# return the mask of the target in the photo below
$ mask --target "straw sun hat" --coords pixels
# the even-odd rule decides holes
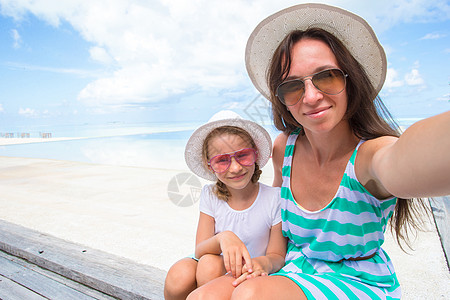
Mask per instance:
[[[214,181],[217,179],[213,172],[204,165],[202,157],[202,151],[204,140],[211,131],[222,126],[234,126],[243,129],[249,133],[256,145],[258,153],[257,162],[261,169],[268,161],[270,157],[272,148],[272,144],[270,136],[264,128],[258,124],[249,120],[246,120],[236,113],[228,110],[224,110],[217,113],[204,125],[195,130],[186,144],[185,153],[185,161],[192,172],[201,177],[208,180]]]
[[[354,57],[363,67],[378,94],[381,89],[386,77],[387,64],[385,53],[370,25],[362,18],[348,11],[335,7],[323,4],[300,4],[280,11],[266,18],[254,29],[247,43],[245,57],[247,70],[254,85],[265,98],[270,99],[270,93],[266,78],[266,73],[274,52],[286,35],[294,30],[305,30],[309,28],[321,28],[331,33],[340,39]]]

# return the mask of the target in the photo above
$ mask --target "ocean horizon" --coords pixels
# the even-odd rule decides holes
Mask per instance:
[[[19,138],[22,133],[27,133],[26,138],[41,138],[43,133],[49,133],[52,138],[70,138],[65,140],[42,143],[13,144],[0,146],[0,156],[49,159],[121,166],[184,170],[188,170],[184,160],[184,148],[188,139],[194,130],[203,124],[199,122],[166,122],[128,123],[111,122],[104,124],[89,124],[54,126],[44,126],[29,128],[24,127],[12,128],[8,130],[0,130],[3,138],[7,132]],[[405,118],[396,120],[402,128],[406,128],[421,118]],[[273,139],[279,134],[278,130],[271,124],[263,124]]]

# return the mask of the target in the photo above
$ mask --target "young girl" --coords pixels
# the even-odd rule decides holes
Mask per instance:
[[[262,168],[270,158],[272,143],[269,135],[266,130],[254,122],[242,119],[239,115],[229,111],[222,111],[214,116],[208,123],[200,127],[193,133],[186,146],[185,159],[190,170],[200,177],[217,182],[203,187],[200,198],[200,214],[196,238],[195,258],[184,258],[173,265],[167,275],[164,289],[165,299],[184,299],[196,288],[205,284],[218,287],[213,290],[221,295],[231,294],[235,286],[247,279],[276,272],[283,266],[286,247],[286,242],[281,232],[280,197],[280,189],[258,183]],[[190,297],[195,298],[196,290]]]

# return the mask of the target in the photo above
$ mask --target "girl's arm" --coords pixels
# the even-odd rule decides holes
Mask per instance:
[[[240,277],[242,268],[245,263],[251,270],[252,266],[252,263],[250,255],[244,243],[231,231],[226,231],[215,234],[215,222],[214,218],[201,212],[200,213],[199,221],[197,231],[196,242],[195,257],[199,259],[201,257],[206,254],[214,254],[218,255],[223,254],[224,265],[226,270],[236,277]]]
[[[272,226],[270,234],[269,241],[265,256],[260,256],[252,259],[253,265],[253,270],[248,270],[245,266],[243,269],[243,274],[233,282],[233,287],[238,285],[247,279],[253,278],[259,276],[264,276],[278,271],[284,266],[285,260],[287,240],[282,234],[282,224],[281,222],[276,225]]]
[[[274,171],[274,178],[272,186],[277,187],[281,187],[282,183],[282,169],[284,157],[285,147],[286,147],[287,137],[284,133],[280,133],[277,137],[274,142],[273,149],[272,160]]]
[[[362,183],[368,188],[370,192],[375,191],[374,195],[388,196],[393,195],[404,198],[442,196],[450,194],[450,111],[422,120],[410,126],[398,139],[393,137],[384,137],[368,141],[361,146],[362,153],[361,158],[357,163],[357,176],[363,178]],[[358,175],[358,170],[363,172]]]
[[[197,230],[196,239],[195,257],[198,259],[202,257],[203,255],[208,254],[217,254],[217,255],[221,254],[221,250],[218,243],[214,243],[215,229],[215,222],[214,218],[200,211],[200,213]],[[211,240],[210,242],[204,242]]]

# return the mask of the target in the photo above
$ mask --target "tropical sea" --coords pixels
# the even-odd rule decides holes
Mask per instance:
[[[182,123],[176,124],[168,123],[127,124],[112,123],[103,125],[90,125],[50,127],[35,129],[30,132],[25,129],[17,130],[15,136],[19,136],[24,132],[30,134],[30,138],[38,138],[37,141],[47,141],[43,142],[17,144],[0,146],[0,156],[50,159],[122,166],[145,167],[169,169],[185,169],[183,163],[184,146],[192,131],[199,125]],[[66,140],[55,140],[42,138],[42,134],[51,134],[51,138],[69,138]]]
[[[111,123],[100,125],[87,124],[60,126],[45,126],[29,128],[13,128],[1,132],[3,137],[8,132],[16,137],[22,136],[23,132],[28,134],[23,138],[25,142],[27,137],[36,138],[41,141],[45,141],[42,134],[50,134],[52,138],[70,138],[66,140],[54,141],[43,143],[29,143],[0,146],[0,156],[49,159],[73,161],[100,164],[168,169],[187,169],[184,160],[184,148],[187,141],[194,130],[202,124],[198,122],[182,123],[173,122],[161,123],[148,122],[132,124],[118,123]],[[405,128],[419,119],[415,118],[398,119],[399,126]],[[278,132],[273,125],[264,125],[273,139],[277,136]]]
[[[0,156],[50,159],[72,161],[99,164],[166,169],[187,170],[184,160],[184,148],[192,132],[202,124],[193,122],[189,123],[151,123],[129,124],[112,123],[103,125],[91,125],[48,127],[35,128],[31,131],[24,128],[9,130],[16,138],[24,133],[29,133],[29,137],[34,140],[47,142],[24,143],[0,146]],[[41,138],[42,135],[50,133],[52,138],[69,138],[64,140],[49,141],[52,139]],[[272,125],[264,126],[271,134],[273,139],[276,135],[276,130]],[[18,140],[26,141],[27,137]]]

